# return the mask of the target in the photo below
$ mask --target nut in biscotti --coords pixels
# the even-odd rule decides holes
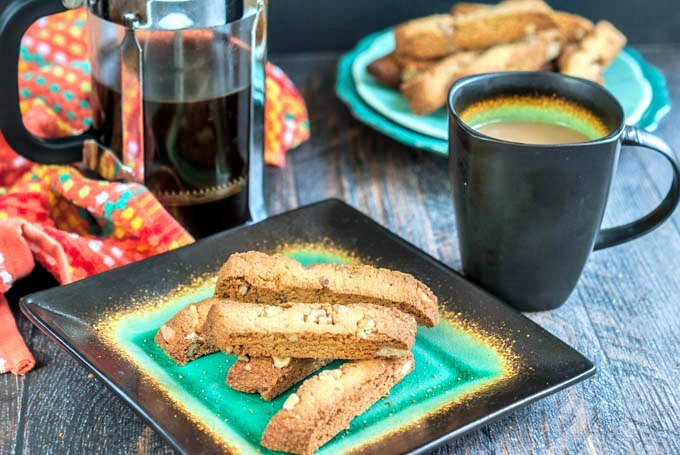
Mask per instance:
[[[353,418],[365,411],[378,400],[387,394],[391,388],[413,370],[414,362],[412,355],[394,359],[378,359],[347,362],[337,369],[324,371],[304,382],[296,393],[290,395],[279,412],[273,416],[266,428],[262,438],[262,445],[270,449],[298,454],[311,454],[341,431],[348,427]]]
[[[202,333],[202,329],[211,306],[220,299],[209,298],[194,304],[188,305],[178,312],[167,322],[161,326],[155,337],[155,341],[169,357],[179,364],[184,365],[190,361],[218,350],[207,342]]]
[[[232,254],[220,271],[215,291],[215,296],[243,302],[253,302],[277,305],[285,305],[289,302],[332,303],[367,303],[397,308],[414,316],[419,323],[429,327],[436,325],[439,320],[438,299],[427,286],[409,274],[365,265],[319,264],[306,268],[293,259],[280,255],[269,255],[259,252],[249,252]]]
[[[230,303],[217,303],[212,306],[203,329],[204,336],[210,343],[226,353],[259,357],[281,357],[327,359],[369,359],[377,356],[392,357],[407,356],[414,343],[417,327],[414,317],[396,309],[369,304],[292,304],[281,306],[234,302]]]

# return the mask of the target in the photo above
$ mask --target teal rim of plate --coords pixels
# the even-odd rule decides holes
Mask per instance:
[[[624,50],[630,58],[634,60],[637,64],[644,77],[651,86],[651,98],[649,106],[641,115],[635,126],[651,132],[655,131],[665,116],[670,112],[672,105],[666,79],[663,73],[655,66],[646,61],[640,52],[630,47],[626,47]]]
[[[359,120],[393,139],[410,146],[434,152],[441,155],[448,155],[447,142],[444,138],[448,133],[445,107],[427,117],[417,117],[410,112],[405,101],[398,93],[377,87],[377,83],[358,86],[358,82],[373,78],[364,71],[368,60],[388,52],[393,44],[390,28],[367,36],[360,40],[355,48],[341,57],[338,66],[335,90],[338,97],[347,105],[354,116]],[[650,131],[655,130],[665,115],[670,111],[671,103],[665,77],[658,69],[650,64],[634,49],[626,47],[605,74],[605,86],[612,86],[628,115],[628,123]],[[637,99],[630,99],[628,92],[635,92]],[[384,99],[379,97],[381,91]]]
[[[259,395],[237,392],[225,385],[226,373],[237,357],[216,353],[197,359],[184,366],[176,365],[153,341],[158,328],[184,306],[212,295],[214,279],[191,284],[176,296],[167,296],[163,302],[141,302],[134,311],[121,315],[108,316],[99,326],[115,349],[139,367],[145,379],[149,379],[174,403],[183,409],[194,423],[206,431],[227,450],[242,453],[274,453],[259,445],[262,434],[270,418],[280,409],[287,398],[298,386],[269,402],[262,400]],[[515,374],[513,365],[515,361],[502,352],[489,340],[457,324],[444,319],[435,328],[419,328],[413,352],[416,366],[414,371],[392,389],[389,396],[378,401],[368,410],[352,421],[349,428],[341,432],[320,449],[318,453],[336,453],[373,443],[390,434],[415,424],[425,417],[470,397]],[[284,253],[306,265],[321,262],[346,262],[344,257],[317,250],[293,249]],[[334,362],[326,368],[338,367],[339,362]]]
[[[338,64],[335,90],[337,95],[348,107],[352,113],[357,119],[389,137],[409,146],[434,152],[444,156],[448,155],[447,141],[413,131],[395,123],[377,112],[362,100],[356,88],[352,73],[352,65],[357,55],[369,46],[376,37],[385,32],[377,32],[362,39],[354,50],[342,56]]]

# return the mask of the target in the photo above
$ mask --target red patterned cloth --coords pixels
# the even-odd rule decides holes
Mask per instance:
[[[60,283],[67,283],[192,242],[191,236],[167,213],[146,188],[137,184],[124,184],[86,179],[74,168],[67,166],[49,166],[30,163],[9,149],[3,139],[0,143],[0,238],[0,373],[9,371],[16,374],[23,374],[33,367],[34,361],[20,337],[6,301],[2,296],[16,280],[30,273],[36,261],[53,274]],[[36,133],[45,131],[33,129]]]
[[[125,184],[86,179],[74,167],[41,165],[29,162],[12,151],[0,134],[0,373],[24,374],[34,367],[35,362],[18,331],[4,294],[15,281],[29,274],[37,261],[63,284],[190,243],[194,240],[163,208],[146,188],[137,184]],[[90,87],[84,10],[76,10],[41,19],[29,29],[23,39],[19,69],[21,106],[26,126],[34,134],[45,137],[55,137],[75,134],[91,125],[89,99]],[[266,163],[283,166],[285,151],[308,139],[309,131],[306,108],[300,95],[285,74],[273,65],[267,64],[267,109],[265,117]]]

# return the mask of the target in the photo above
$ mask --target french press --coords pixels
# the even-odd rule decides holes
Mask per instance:
[[[145,184],[167,209],[195,236],[200,237],[249,221],[266,217],[263,200],[263,159],[266,43],[266,0],[9,0],[0,16],[1,61],[13,63],[11,70],[0,72],[0,89],[7,101],[0,113],[0,129],[11,147],[18,153],[35,162],[54,164],[81,162],[84,169],[110,180],[134,181]],[[20,41],[25,30],[38,18],[81,6],[87,7],[91,80],[92,127],[78,136],[50,139],[36,137],[26,130],[20,115],[17,76]]]

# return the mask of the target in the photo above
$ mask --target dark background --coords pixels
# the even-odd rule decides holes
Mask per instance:
[[[306,51],[329,51],[349,49],[364,35],[398,23],[410,18],[447,11],[455,1],[449,0],[269,0],[269,44],[271,53],[284,53]],[[583,15],[594,20],[605,18],[613,23],[627,35],[631,43],[680,43],[680,0],[547,0],[552,7]],[[498,3],[489,1],[477,0],[486,3]]]

